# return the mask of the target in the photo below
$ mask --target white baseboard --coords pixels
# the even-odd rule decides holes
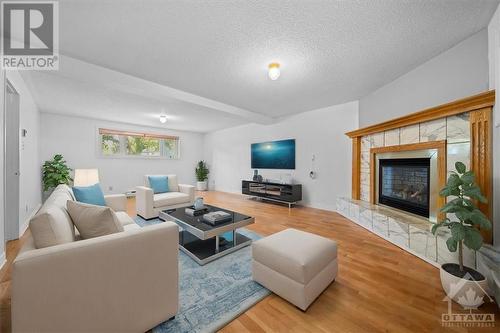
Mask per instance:
[[[19,227],[19,238],[23,235],[29,226],[29,222],[31,219],[38,211],[41,207],[41,204],[38,204],[31,212],[27,218],[25,220]]]

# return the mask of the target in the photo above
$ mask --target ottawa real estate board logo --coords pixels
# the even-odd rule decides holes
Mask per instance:
[[[58,1],[1,1],[2,34],[1,47],[1,65],[2,69],[35,70],[57,70],[59,64],[58,43],[59,45],[58,6]]]

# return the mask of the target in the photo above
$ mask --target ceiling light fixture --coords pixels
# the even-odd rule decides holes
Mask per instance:
[[[162,124],[166,123],[167,121],[167,116],[163,114],[161,114],[159,119]]]
[[[268,75],[271,80],[275,80],[279,78],[280,74],[280,64],[278,63],[270,63],[268,67]]]

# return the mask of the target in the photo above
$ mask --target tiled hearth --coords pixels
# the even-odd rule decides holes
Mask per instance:
[[[419,257],[436,266],[449,262],[457,262],[457,253],[450,253],[446,246],[446,240],[449,236],[449,230],[441,229],[435,237],[431,232],[432,223],[425,218],[405,213],[401,211],[377,205],[373,205],[367,202],[348,198],[337,198],[337,212],[354,222],[392,243]],[[464,249],[464,263],[470,267],[476,267],[475,262],[475,252],[467,249]]]

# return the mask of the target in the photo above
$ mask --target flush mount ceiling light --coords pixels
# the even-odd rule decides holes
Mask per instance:
[[[280,64],[278,63],[270,63],[268,67],[268,75],[271,80],[275,80],[279,78],[280,74]]]
[[[163,115],[160,115],[159,119],[162,124],[166,123],[167,121],[167,116],[165,114],[161,114]]]

